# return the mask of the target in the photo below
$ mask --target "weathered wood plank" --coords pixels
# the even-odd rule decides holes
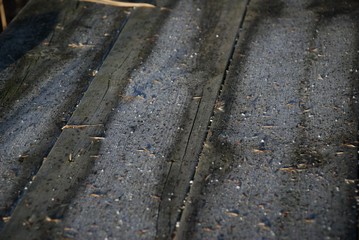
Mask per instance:
[[[104,63],[101,70],[92,82],[72,116],[64,128],[62,133],[39,170],[29,189],[16,207],[9,222],[1,233],[1,238],[24,239],[31,239],[46,238],[57,233],[55,226],[67,205],[75,194],[80,181],[88,174],[97,155],[99,144],[102,138],[107,118],[120,97],[123,87],[127,84],[129,75],[134,67],[139,64],[141,54],[146,54],[146,50],[151,43],[147,40],[160,25],[158,21],[168,13],[157,8],[145,10],[137,9],[127,22],[121,34]]]
[[[68,119],[89,83],[93,78],[92,73],[100,66],[127,18],[126,11],[109,7],[79,4],[75,1],[54,1],[32,0],[9,26],[6,31],[0,34],[0,173],[0,229],[4,224],[2,217],[7,217],[24,189],[38,169],[59,135],[62,127]]]
[[[113,239],[166,239],[174,237],[178,239],[239,238],[265,237],[296,238],[297,228],[311,236],[322,237],[323,233],[331,237],[352,232],[353,216],[349,211],[354,200],[355,152],[357,121],[357,103],[348,99],[349,95],[357,98],[357,73],[350,74],[346,66],[356,66],[358,58],[350,50],[358,47],[357,35],[351,33],[357,28],[357,17],[344,2],[338,17],[330,4],[289,1],[285,4],[280,1],[253,0],[225,85],[221,88],[232,57],[236,37],[246,11],[247,1],[211,1],[170,1],[156,2],[167,9],[138,9],[133,12],[110,53],[46,159],[2,234],[3,238],[33,239],[38,238]],[[324,220],[334,218],[340,210],[349,216],[347,233],[342,226]],[[334,107],[326,102],[325,94],[331,95],[336,110],[343,112],[342,116],[327,114],[326,108]],[[321,202],[319,195],[327,196],[334,211]],[[346,61],[337,49],[337,46],[350,56]],[[328,64],[335,71],[325,75]],[[334,58],[321,54],[326,49]],[[322,123],[331,130],[323,133]],[[342,160],[344,154],[351,163]],[[334,226],[337,233],[329,233]],[[339,36],[334,29],[342,30]],[[346,76],[345,80],[337,81],[342,76]]]
[[[172,235],[193,175],[216,99],[244,11],[246,2],[242,1],[232,6],[226,2],[211,1],[201,2],[183,1],[170,10],[170,17],[154,38],[156,42],[149,55],[133,72],[121,102],[116,106],[108,124],[105,139],[92,172],[60,224],[65,229],[63,237],[84,238],[104,238],[108,237],[121,238],[139,237],[144,238],[168,238]],[[96,203],[97,209],[93,208]]]
[[[357,170],[358,88],[358,74],[353,70],[358,64],[358,15],[359,7],[357,2],[317,1],[270,1],[252,0],[250,4],[233,61],[220,98],[225,105],[225,111],[215,115],[206,144],[201,156],[191,191],[180,223],[185,239],[323,239],[328,238],[357,239],[357,221],[355,205]]]
[[[162,239],[167,239],[171,236],[177,236],[178,239],[182,239],[182,229],[175,231],[177,222],[180,218],[184,202],[190,188],[193,177],[208,129],[209,122],[214,110],[216,101],[227,69],[236,40],[238,31],[245,13],[247,1],[239,1],[234,4],[229,1],[206,1],[201,8],[202,13],[199,28],[201,29],[201,33],[198,38],[200,39],[199,58],[195,65],[193,66],[194,70],[191,77],[196,78],[203,79],[202,84],[197,86],[193,91],[192,99],[189,105],[187,114],[181,125],[183,131],[177,136],[175,146],[169,156],[170,166],[167,174],[163,182],[162,199],[159,208],[159,214],[157,224],[158,231],[157,238]]]

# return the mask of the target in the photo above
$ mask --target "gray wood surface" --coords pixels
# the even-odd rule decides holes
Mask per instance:
[[[127,19],[127,15],[124,11],[115,8],[99,6],[86,6],[73,1],[31,1],[22,11],[20,15],[10,24],[8,29],[0,35],[0,153],[1,174],[0,183],[0,214],[6,220],[23,194],[57,139],[61,132],[61,128],[65,125],[92,79],[94,71],[98,70],[109,51]],[[0,221],[0,226],[3,227],[4,221]]]
[[[358,102],[359,5],[357,1],[338,2],[313,0],[294,1],[166,0],[153,2],[157,8],[122,9],[90,3],[32,0],[6,32],[0,35],[0,95],[1,102],[0,123],[0,159],[1,167],[0,188],[1,239],[327,239],[356,239],[357,216],[356,211]],[[42,26],[29,33],[23,31],[23,21]],[[17,38],[15,46],[9,43]]]

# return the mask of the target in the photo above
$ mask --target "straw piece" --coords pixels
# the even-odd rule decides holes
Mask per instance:
[[[2,28],[4,31],[7,26],[7,23],[6,18],[5,11],[3,3],[3,0],[0,0],[0,15],[2,27]]]
[[[81,0],[79,1],[85,2],[89,2],[102,4],[114,6],[121,7],[132,7],[149,8],[154,8],[155,6],[151,4],[145,3],[140,3],[124,2],[109,0]]]

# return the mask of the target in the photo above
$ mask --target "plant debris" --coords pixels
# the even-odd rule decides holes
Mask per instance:
[[[85,2],[89,2],[102,4],[119,7],[131,7],[148,8],[155,8],[155,5],[150,4],[146,3],[142,3],[124,2],[108,0],[81,0],[79,1]]]

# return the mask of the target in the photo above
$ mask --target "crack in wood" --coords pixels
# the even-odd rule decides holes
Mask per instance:
[[[187,136],[179,135],[179,144],[184,146],[173,152],[169,159],[172,160],[169,171],[164,182],[164,186],[162,190],[162,199],[157,220],[157,239],[167,239],[171,237],[178,239],[185,239],[187,229],[182,227],[178,228],[184,220],[183,214],[186,210],[188,196],[192,189],[191,181],[193,180],[198,167],[200,154],[206,146],[204,144],[210,125],[210,120],[213,115],[214,107],[224,81],[232,59],[237,41],[240,27],[243,21],[246,8],[248,1],[243,1],[241,5],[242,8],[233,10],[232,14],[239,18],[237,23],[231,23],[230,30],[222,32],[229,35],[227,39],[234,39],[230,42],[223,43],[223,52],[228,53],[222,55],[221,62],[226,63],[216,69],[220,73],[209,79],[207,83],[201,88],[202,94],[201,100],[196,106],[195,111],[193,105],[189,107],[189,117],[193,116],[190,127],[187,125],[184,129],[190,129]],[[181,153],[181,149],[184,149],[180,157],[176,156]],[[206,44],[205,39],[201,44]],[[199,54],[208,55],[204,52]],[[207,64],[216,64],[212,62]]]
[[[179,214],[179,220],[173,233],[174,239],[190,239],[190,231],[193,226],[191,226],[192,222],[191,219],[195,213],[195,207],[192,202],[196,200],[196,195],[199,195],[207,176],[209,175],[208,170],[206,164],[201,167],[201,163],[207,160],[202,158],[204,151],[208,151],[207,150],[212,147],[209,145],[210,131],[213,122],[209,120],[207,126],[206,132],[205,134],[206,136],[203,142],[201,142],[202,146],[198,160],[196,165],[195,170],[190,181],[193,184],[189,184],[189,186],[186,195],[186,199],[184,205]],[[216,97],[217,102],[220,98],[227,76],[227,74],[230,68],[238,42],[239,36],[239,32],[242,27],[250,0],[247,0],[245,5],[234,41],[233,41],[229,56],[227,60],[226,67],[223,73],[221,84],[217,92]],[[212,112],[210,119],[214,118],[215,112],[215,104],[213,104]],[[196,178],[200,178],[199,182]]]
[[[156,223],[156,235],[159,236],[163,235],[163,233],[161,233],[162,229],[158,229],[161,221],[162,212],[165,211],[166,213],[166,208],[168,208],[167,204],[163,204],[164,202],[167,203],[168,200],[166,195],[170,194],[169,191],[173,190],[171,187],[170,180],[169,179],[174,177],[173,173],[178,171],[173,171],[173,169],[175,164],[176,163],[172,161],[169,168],[163,187],[161,194],[161,201],[159,206],[158,215]],[[193,131],[197,118],[200,107],[200,102],[201,104],[202,96],[197,103],[194,99],[193,103],[197,104],[195,116],[191,123],[191,128],[188,134],[183,154],[182,155],[179,162],[180,164],[178,173],[179,172],[181,172],[182,166],[188,151],[188,147],[190,143],[191,137],[193,135]],[[168,221],[168,229],[171,229],[172,227],[171,221]],[[170,230],[167,234],[170,236],[171,232]],[[179,217],[177,217],[177,220],[179,220]],[[168,190],[169,185],[170,187]],[[167,236],[166,234],[164,235]]]

